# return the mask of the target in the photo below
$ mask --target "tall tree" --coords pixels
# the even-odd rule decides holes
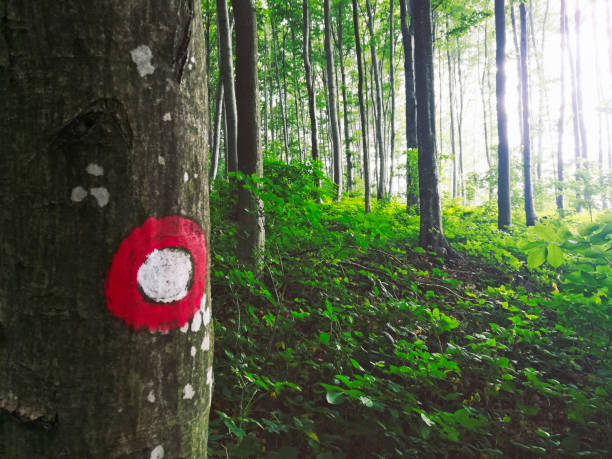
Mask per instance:
[[[368,143],[367,128],[368,121],[367,120],[365,103],[364,98],[364,76],[362,60],[363,60],[362,53],[359,30],[358,9],[357,0],[352,0],[352,8],[354,33],[355,37],[356,57],[358,69],[358,93],[361,127],[361,141],[363,153],[363,168],[365,195],[365,213],[369,213],[371,209],[370,195],[371,191],[370,176],[370,163]]]
[[[581,149],[581,155],[584,167],[587,167],[588,155],[588,144],[584,119],[582,74],[581,29],[581,8],[576,2],[574,20],[575,30],[575,61],[576,83],[576,100],[578,112],[578,119],[580,135]]]
[[[336,87],[334,75],[334,61],[333,50],[331,44],[331,24],[330,1],[324,0],[324,43],[326,60],[328,91],[328,107],[332,149],[333,153],[333,180],[336,187],[336,199],[339,200],[342,193],[342,181],[341,152],[336,97]]]
[[[238,139],[239,171],[246,177],[263,177],[263,162],[259,139],[260,118],[259,107],[257,56],[257,31],[256,12],[254,0],[231,0],[235,17],[236,41],[236,88],[238,115]],[[247,264],[258,268],[261,251],[264,247],[265,237],[263,205],[260,199],[252,188],[240,185],[238,192],[238,222],[239,226],[238,243],[238,257]]]
[[[431,5],[430,0],[420,0],[413,2],[412,19],[414,23],[415,51],[415,70],[417,109],[419,189],[420,207],[420,223],[419,242],[422,247],[429,248],[443,254],[454,253],[443,234],[440,198],[437,154],[435,148],[435,140],[433,96],[434,88],[432,32]]]
[[[496,60],[496,88],[497,110],[498,142],[498,227],[502,229],[512,224],[510,192],[510,166],[507,127],[507,116],[505,106],[506,78],[505,69],[505,47],[506,41],[505,8],[504,0],[495,0]]]
[[[452,166],[452,198],[456,198],[458,195],[458,189],[459,189],[457,165],[458,158],[456,152],[455,129],[454,90],[453,92],[454,82],[454,78],[453,71],[450,48],[451,48],[450,39],[450,31],[449,18],[447,13],[446,18],[446,50],[448,74],[449,107],[450,113],[450,132],[451,144]]]
[[[341,72],[342,92],[343,109],[344,115],[343,119],[344,123],[344,136],[345,146],[347,181],[347,191],[352,191],[353,179],[353,168],[351,148],[351,136],[349,133],[349,117],[347,93],[346,73],[344,59],[343,31],[344,9],[344,4],[339,2],[338,7],[338,52]]]
[[[530,138],[529,105],[529,90],[527,66],[527,29],[526,12],[525,3],[520,3],[519,8],[521,33],[520,40],[521,62],[521,72],[520,76],[521,82],[522,116],[523,133],[522,137],[524,188],[524,204],[527,226],[533,226],[537,218],[534,207],[533,196]]]
[[[220,143],[221,120],[223,109],[223,98],[224,92],[222,80],[219,80],[216,93],[215,102],[215,111],[213,127],[214,132],[213,137],[213,144],[211,150],[211,155],[209,175],[211,186],[217,175],[218,170]]]
[[[395,20],[394,1],[390,0],[389,8],[390,36],[389,74],[390,82],[390,128],[390,153],[389,184],[388,188],[391,195],[393,192],[394,162],[395,138],[395,75],[394,71],[395,49],[395,34],[394,30]]]
[[[376,51],[376,43],[374,29],[372,10],[370,0],[366,0],[367,18],[368,18],[367,25],[370,35],[370,43],[371,63],[372,67],[375,92],[374,101],[374,118],[376,141],[378,156],[378,169],[377,196],[378,200],[383,199],[386,193],[386,170],[387,168],[384,150],[384,144],[382,131],[383,117],[382,93],[379,66]]]
[[[406,123],[406,145],[407,149],[406,170],[407,200],[407,208],[409,209],[418,204],[418,198],[416,165],[412,160],[412,151],[417,148],[416,101],[414,82],[414,71],[412,37],[413,33],[412,20],[410,26],[407,21],[408,11],[407,0],[400,0],[400,15],[404,61],[405,92],[406,104],[405,113]]]
[[[559,114],[558,124],[557,165],[556,205],[559,210],[563,212],[564,206],[563,185],[564,175],[563,152],[563,143],[565,123],[565,102],[566,84],[565,57],[567,42],[567,33],[565,28],[566,8],[566,0],[560,0],[560,19],[561,53],[560,66],[561,90]]]
[[[68,6],[49,0],[13,3],[3,32],[15,38],[2,61],[0,135],[3,140],[0,161],[0,260],[0,316],[3,345],[0,350],[0,435],[3,458],[65,457],[206,457],[208,415],[212,384],[210,296],[206,242],[209,236],[208,191],[206,168],[208,113],[201,2],[178,0],[160,2],[152,0],[76,2]]]
[[[236,172],[238,168],[237,139],[237,122],[236,101],[234,83],[234,75],[232,51],[232,41],[230,23],[228,11],[227,0],[216,0],[217,17],[219,50],[218,54],[220,79],[223,83],[224,89],[225,113],[225,125],[227,142],[225,146],[225,152],[227,160],[228,172]]]

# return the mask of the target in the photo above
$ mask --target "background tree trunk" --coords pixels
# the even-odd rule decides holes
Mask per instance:
[[[558,126],[557,162],[557,174],[556,201],[557,209],[563,212],[564,206],[563,185],[564,175],[563,152],[563,143],[565,123],[565,101],[566,85],[565,56],[567,43],[567,39],[565,27],[566,7],[566,0],[560,0],[560,6],[561,10],[560,17],[560,32],[561,38],[560,67],[561,91]]]
[[[313,86],[313,80],[310,57],[311,53],[310,30],[310,18],[308,4],[308,0],[303,0],[303,54],[305,73],[306,86],[308,94],[309,114],[310,118],[311,138],[311,156],[314,161],[318,160],[319,154],[318,150],[317,129],[317,125],[315,103],[315,96]]]
[[[0,247],[0,327],[4,344],[0,349],[0,436],[4,458],[165,457],[205,457],[212,378],[212,364],[209,278],[204,240],[209,241],[208,186],[206,167],[208,113],[201,3],[182,0],[125,2],[116,0],[63,4],[43,0],[35,2],[13,2],[5,10],[5,37],[21,37],[7,40],[8,60],[0,59],[2,109],[0,127],[3,148],[0,157],[0,231],[4,243]],[[153,292],[151,282],[137,275],[153,250],[153,237],[162,254],[162,234],[185,246],[188,271],[168,270],[169,280],[183,282],[185,301]],[[128,315],[116,293],[119,289],[134,296]],[[114,263],[122,252],[132,254],[135,264]],[[145,271],[156,268],[154,258]]]
[[[502,229],[512,224],[510,192],[510,166],[507,127],[507,116],[505,108],[505,90],[506,86],[505,63],[505,45],[506,41],[505,12],[504,0],[495,0],[496,48],[496,87],[497,109],[498,143],[498,227]]]
[[[347,191],[352,191],[353,181],[353,173],[352,154],[350,149],[351,141],[351,136],[349,133],[349,113],[348,108],[346,74],[344,60],[343,29],[343,25],[344,13],[343,4],[339,4],[338,9],[338,51],[341,71],[342,95],[344,118],[344,134],[345,146],[347,181]]]
[[[238,139],[239,171],[247,177],[258,176],[263,177],[263,162],[259,139],[259,129],[260,125],[257,60],[257,33],[256,12],[254,0],[232,0],[234,14],[236,26],[236,87],[238,118]],[[238,221],[239,227],[237,258],[258,270],[261,252],[264,248],[265,236],[263,204],[255,192],[240,185],[238,192]]]
[[[533,226],[537,218],[535,211],[533,200],[533,193],[531,163],[530,133],[529,110],[529,91],[527,67],[527,35],[526,12],[525,4],[521,3],[519,6],[521,34],[520,38],[521,64],[521,72],[520,76],[521,80],[522,114],[523,135],[522,139],[523,155],[524,191],[524,204],[527,226]]]
[[[329,119],[331,134],[331,145],[333,153],[333,180],[336,186],[336,199],[340,200],[342,193],[341,147],[340,144],[338,118],[336,100],[336,86],[334,76],[334,63],[333,50],[331,44],[331,18],[329,0],[324,0],[324,13],[325,31],[324,42],[327,70],[328,96],[328,105]]]
[[[216,178],[218,171],[219,155],[221,120],[223,109],[223,101],[224,89],[222,81],[219,80],[216,97],[215,98],[215,107],[213,143],[211,151],[210,169],[209,176],[211,185]]]
[[[234,74],[232,52],[232,41],[230,23],[227,5],[227,0],[216,0],[219,48],[218,54],[220,78],[224,86],[224,93],[226,121],[225,125],[227,142],[225,146],[225,152],[227,159],[228,172],[234,172],[238,170],[237,141],[237,122],[236,101],[234,83]]]
[[[393,193],[394,161],[395,139],[395,77],[394,68],[395,50],[394,13],[394,4],[393,0],[390,0],[390,9],[389,18],[390,26],[389,30],[390,40],[389,72],[390,82],[390,124],[389,128],[390,132],[390,151],[389,185],[388,188],[391,196]]]
[[[371,200],[370,195],[371,191],[370,176],[370,164],[368,144],[367,127],[368,122],[367,120],[365,103],[364,98],[364,84],[362,59],[362,52],[360,40],[358,14],[357,0],[352,0],[352,8],[356,53],[356,57],[358,69],[358,94],[360,114],[363,157],[363,168],[365,195],[365,213],[371,212]]]

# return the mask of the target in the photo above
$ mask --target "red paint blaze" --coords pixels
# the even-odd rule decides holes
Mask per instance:
[[[197,224],[188,219],[176,216],[169,216],[159,219],[151,217],[145,221],[143,225],[134,229],[121,243],[112,261],[104,286],[108,309],[115,316],[123,320],[135,330],[145,327],[152,331],[166,331],[181,327],[195,315],[199,308],[202,297],[205,292],[205,284],[207,265],[207,250],[204,232]],[[179,247],[189,251],[193,261],[191,286],[186,296],[178,301],[161,304],[148,301],[142,295],[138,288],[137,279],[138,270],[152,251],[171,247]]]

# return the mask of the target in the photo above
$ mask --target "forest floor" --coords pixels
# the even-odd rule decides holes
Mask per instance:
[[[210,457],[322,458],[383,457],[611,457],[612,411],[612,309],[609,298],[612,287],[612,214],[601,214],[593,224],[567,224],[556,219],[527,232],[518,225],[508,234],[497,231],[493,208],[445,207],[445,233],[462,258],[449,261],[418,247],[418,218],[396,202],[374,203],[372,214],[363,214],[361,198],[346,198],[339,204],[313,196],[312,172],[304,166],[269,165],[261,194],[266,210],[267,247],[259,274],[236,267],[235,250],[236,227],[230,223],[229,188],[221,183],[211,197],[213,262],[212,276],[215,324],[215,385],[210,419],[209,450]]]

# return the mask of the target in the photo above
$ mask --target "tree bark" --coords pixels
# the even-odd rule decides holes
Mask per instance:
[[[560,0],[560,22],[561,50],[560,69],[561,91],[558,126],[557,163],[557,177],[556,196],[556,201],[557,209],[563,212],[564,208],[563,184],[564,178],[563,149],[563,143],[565,123],[565,103],[566,83],[565,60],[565,56],[567,44],[567,37],[565,28],[566,6],[566,0]]]
[[[458,81],[459,86],[458,91],[459,104],[457,116],[457,132],[458,136],[459,158],[458,165],[459,163],[459,169],[460,197],[461,195],[463,206],[466,202],[464,175],[463,144],[463,134],[462,130],[463,124],[464,100],[463,89],[463,78],[461,64],[461,51],[458,39],[456,43],[457,47],[456,62]]]
[[[334,63],[333,50],[331,44],[331,25],[330,0],[324,0],[324,43],[326,58],[327,73],[328,93],[328,107],[331,136],[331,144],[333,152],[333,181],[336,186],[336,200],[340,200],[342,192],[341,144],[340,144],[338,118],[336,100],[336,86],[334,76]]]
[[[347,94],[346,74],[344,60],[343,31],[343,21],[344,15],[343,4],[339,4],[338,9],[338,49],[340,62],[342,89],[342,95],[344,118],[344,130],[345,150],[346,160],[347,182],[347,191],[352,191],[353,181],[353,173],[352,154],[350,149],[351,143],[351,136],[349,133],[349,116]]]
[[[310,18],[308,4],[308,0],[303,0],[303,54],[305,73],[306,86],[308,94],[308,99],[311,134],[311,158],[315,161],[317,161],[319,157],[317,134],[317,125],[315,103],[315,98],[313,86],[313,80],[310,57],[311,53],[310,28]]]
[[[417,172],[417,166],[412,159],[413,157],[412,153],[417,147],[416,105],[414,82],[414,71],[412,37],[412,19],[409,27],[407,20],[408,12],[408,6],[405,0],[400,0],[400,15],[403,48],[404,54],[404,71],[406,106],[405,110],[406,126],[406,145],[407,149],[406,170],[407,211],[418,204],[418,192],[417,185],[418,181]]]
[[[507,127],[507,116],[505,108],[506,77],[505,70],[505,48],[506,40],[505,9],[504,0],[495,0],[496,48],[496,88],[497,110],[498,142],[498,226],[500,230],[512,224],[510,192],[510,166]]]
[[[4,345],[0,349],[0,433],[3,458],[163,457],[205,457],[212,378],[212,335],[207,248],[209,225],[207,166],[208,109],[202,21],[199,2],[172,0],[165,2],[107,0],[93,3],[75,2],[68,5],[42,0],[35,2],[5,2],[3,38],[7,52],[0,60],[0,94],[4,108],[0,113],[0,231],[3,241],[0,247],[0,326]],[[172,291],[151,281],[163,278],[178,289]],[[164,259],[173,266],[162,273],[157,268]]]
[[[236,26],[236,87],[239,135],[238,139],[239,171],[246,177],[263,177],[263,162],[259,139],[260,117],[259,108],[257,56],[257,26],[254,0],[232,0]],[[259,269],[262,251],[265,243],[263,204],[255,192],[241,185],[238,191],[238,259],[255,269]]]
[[[363,164],[365,204],[365,213],[371,212],[371,199],[370,195],[371,191],[370,178],[370,173],[369,169],[370,165],[367,130],[367,121],[364,97],[364,84],[362,59],[362,52],[360,40],[358,14],[357,0],[352,0],[352,9],[356,51],[356,57],[358,69],[358,93],[361,127],[361,132],[363,155]]]
[[[272,49],[274,60],[275,72],[275,76],[278,93],[279,102],[281,110],[281,119],[283,139],[283,143],[286,163],[289,163],[289,144],[287,124],[286,104],[284,102],[284,98],[281,86],[280,77],[280,71],[278,61],[278,38],[275,23],[271,18],[272,38],[273,44]]]
[[[389,193],[393,195],[394,160],[395,140],[395,80],[394,65],[395,51],[394,14],[394,4],[393,0],[390,0],[390,51],[389,62],[390,92],[390,151],[390,158]]]
[[[237,139],[237,122],[236,101],[234,83],[234,74],[232,52],[232,41],[229,16],[227,5],[227,0],[216,0],[218,31],[219,50],[218,54],[220,78],[223,81],[226,119],[226,125],[225,123],[227,144],[225,146],[225,151],[227,158],[228,172],[236,172],[238,168]]]
[[[521,3],[519,6],[521,34],[520,40],[521,62],[521,72],[520,76],[521,80],[522,115],[523,135],[522,139],[523,155],[524,195],[524,204],[527,226],[534,226],[537,219],[533,201],[533,193],[531,163],[530,132],[529,109],[529,91],[527,67],[527,38],[526,15],[525,4]]]
[[[375,101],[374,119],[378,157],[377,199],[382,200],[386,194],[386,160],[384,152],[384,142],[382,132],[383,115],[381,82],[379,74],[378,61],[376,54],[375,36],[373,22],[373,17],[370,0],[366,0],[366,6],[368,18],[367,24],[371,39],[370,51],[371,55],[373,74],[373,78],[375,86]]]
[[[439,183],[437,155],[435,149],[435,132],[432,121],[435,115],[432,100],[434,80],[433,69],[433,56],[431,10],[430,0],[413,1],[413,16],[415,43],[415,72],[417,105],[418,151],[419,190],[420,204],[420,223],[419,242],[422,247],[434,250],[444,255],[454,253],[443,234],[440,199],[438,187]]]
[[[446,43],[447,65],[449,77],[448,80],[449,100],[451,140],[452,170],[452,198],[456,198],[458,196],[459,182],[458,184],[457,161],[455,131],[454,93],[453,88],[454,77],[451,58],[450,48],[449,31],[450,29],[448,15],[446,17]]]
[[[211,153],[211,159],[209,176],[211,185],[216,178],[218,170],[220,138],[221,122],[221,117],[223,110],[223,101],[224,87],[222,81],[219,80],[216,97],[215,98],[215,109],[214,128],[213,143]]]

